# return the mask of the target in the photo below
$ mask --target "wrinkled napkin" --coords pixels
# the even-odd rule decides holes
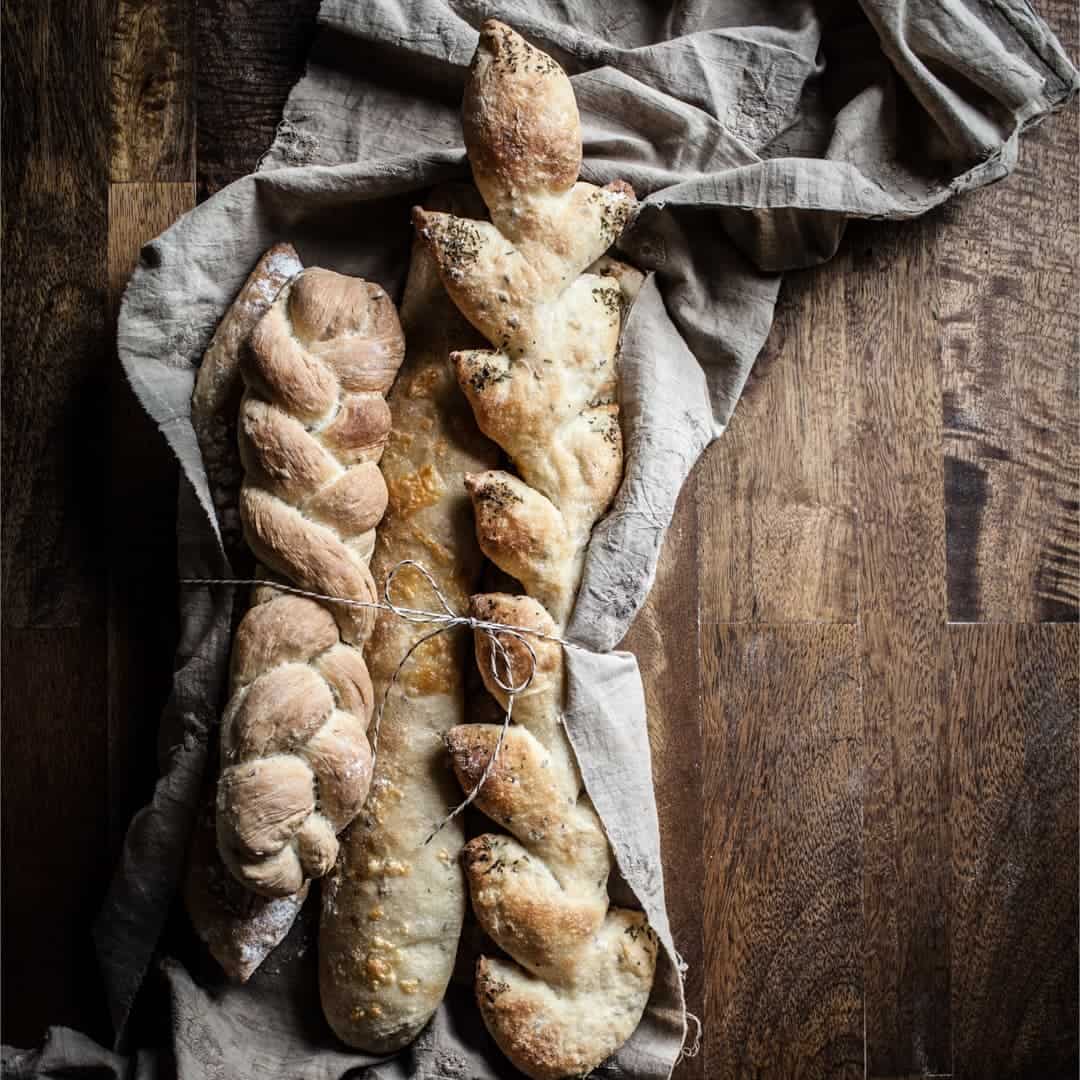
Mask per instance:
[[[681,484],[704,448],[723,431],[770,327],[782,270],[815,264],[833,255],[848,219],[915,217],[958,192],[1003,178],[1015,164],[1019,132],[1074,95],[1078,75],[1049,30],[1024,0],[860,0],[724,0],[657,3],[648,0],[325,0],[307,74],[291,93],[276,138],[256,172],[218,193],[145,248],[124,299],[119,331],[120,358],[135,391],[183,466],[178,517],[180,577],[230,575],[188,410],[196,366],[219,318],[262,251],[279,239],[294,242],[304,262],[376,280],[399,297],[410,246],[409,208],[435,183],[467,176],[459,119],[460,96],[481,20],[496,15],[554,56],[572,76],[584,124],[584,179],[603,184],[620,177],[631,182],[644,206],[619,245],[622,255],[650,274],[625,328],[620,365],[627,471],[613,509],[594,532],[570,637],[567,725],[590,796],[605,823],[617,860],[616,899],[642,906],[663,943],[654,992],[640,1029],[596,1075],[663,1080],[678,1060],[687,1025],[677,949],[666,914],[643,692],[634,657],[614,650],[646,596]],[[186,589],[180,593],[182,628],[173,693],[161,724],[162,774],[153,799],[134,819],[96,934],[120,1049],[141,1045],[128,1023],[137,993],[162,994],[155,967],[163,974],[173,1034],[167,1051],[126,1057],[56,1028],[41,1052],[4,1051],[4,1076],[73,1075],[334,1079],[345,1076],[432,1080],[513,1075],[478,1023],[467,985],[457,985],[414,1047],[383,1065],[336,1042],[319,1014],[310,912],[246,987],[228,987],[191,956],[160,956],[159,941],[177,889],[225,682],[232,597],[227,589]]]

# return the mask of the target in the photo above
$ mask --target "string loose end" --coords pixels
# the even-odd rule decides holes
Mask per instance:
[[[466,795],[465,799],[435,826],[421,846],[426,846],[476,799],[495,766],[512,719],[514,698],[530,687],[536,674],[537,656],[529,637],[554,642],[566,648],[575,646],[563,638],[530,628],[483,620],[456,612],[430,572],[418,561],[406,558],[389,569],[384,582],[381,601],[369,601],[324,594],[269,580],[237,579],[181,578],[182,585],[231,586],[249,586],[266,585],[283,592],[325,603],[371,609],[391,614],[413,624],[432,626],[411,644],[397,665],[383,693],[372,720],[370,738],[373,775],[377,758],[381,722],[391,692],[398,682],[404,668],[417,649],[436,636],[458,627],[466,627],[486,637],[490,643],[489,662],[492,682],[506,695],[507,703],[502,727],[493,753],[476,784]],[[406,568],[412,568],[422,576],[436,598],[441,610],[430,610],[408,606],[395,599],[393,591],[397,575]],[[502,636],[509,637],[523,646],[526,656],[523,675],[517,679],[510,652]]]

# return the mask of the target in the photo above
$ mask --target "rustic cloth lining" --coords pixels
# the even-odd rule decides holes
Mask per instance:
[[[645,205],[619,247],[649,277],[626,326],[620,363],[627,474],[612,511],[593,534],[580,598],[566,636],[586,648],[568,651],[568,732],[618,861],[614,898],[644,907],[663,944],[654,992],[641,1028],[597,1076],[664,1080],[680,1054],[687,1026],[679,958],[667,919],[643,690],[634,656],[614,650],[648,593],[679,489],[703,449],[724,430],[770,327],[782,271],[819,263],[834,254],[849,218],[913,218],[961,191],[1001,179],[1015,166],[1019,132],[1075,95],[1078,73],[1026,0],[687,0],[661,5],[647,0],[324,0],[307,74],[291,93],[278,133],[255,173],[222,190],[145,248],[123,301],[119,353],[135,391],[183,466],[177,518],[180,577],[230,577],[189,413],[194,372],[215,325],[262,251],[278,240],[292,240],[304,261],[379,281],[397,298],[407,268],[410,208],[432,184],[468,176],[457,110],[481,20],[498,16],[555,56],[572,76],[584,123],[585,180],[630,180]],[[318,1011],[311,911],[245,987],[227,986],[189,955],[162,955],[162,933],[176,894],[225,683],[233,594],[209,587],[184,589],[174,690],[161,722],[161,776],[153,800],[135,817],[95,934],[118,1039],[111,1052],[64,1028],[52,1028],[41,1051],[4,1050],[3,1076],[183,1077],[454,1080],[512,1075],[479,1023],[466,981],[458,985],[410,1050],[382,1064],[337,1044]],[[168,1046],[149,1048],[131,1019],[134,1002],[156,994],[172,1019]]]

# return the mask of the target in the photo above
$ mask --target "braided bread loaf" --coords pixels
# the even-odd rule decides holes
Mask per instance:
[[[323,594],[374,602],[375,592],[368,564],[388,493],[377,464],[389,434],[390,416],[384,397],[404,356],[403,337],[393,305],[378,285],[313,268],[292,279],[254,330],[241,360],[246,390],[240,411],[240,450],[245,473],[239,510],[248,544],[259,561],[290,584]],[[338,852],[337,834],[356,816],[367,794],[372,757],[366,733],[373,705],[372,686],[361,651],[375,621],[372,610],[322,603],[266,587],[260,588],[234,639],[229,700],[222,719],[222,767],[217,796],[218,849],[227,868],[250,889],[266,896],[288,896],[331,869]]]
[[[197,438],[226,553],[233,561],[242,550],[243,542],[238,503],[243,474],[237,448],[237,424],[244,387],[240,367],[240,355],[254,327],[270,307],[285,284],[303,269],[295,249],[289,243],[280,243],[267,250],[261,257],[221,320],[199,366],[191,406],[191,419]]]
[[[256,324],[271,306],[283,286],[304,268],[290,244],[278,244],[263,254],[221,320],[200,364],[191,403],[191,419],[198,441],[225,550],[234,568],[250,557],[243,542],[239,513],[239,496],[243,475],[237,442],[237,424],[244,387],[240,369],[240,354]],[[189,848],[183,898],[194,928],[227,975],[242,982],[247,980],[289,931],[307,895],[307,886],[286,897],[266,897],[250,892],[225,869],[217,849],[215,816],[217,765],[215,754]]]
[[[583,273],[617,237],[634,206],[633,192],[620,182],[601,189],[576,181],[581,159],[580,124],[570,82],[555,62],[497,21],[484,23],[464,101],[465,137],[474,176],[491,214],[491,224],[415,210],[416,227],[433,252],[447,291],[463,313],[497,349],[454,353],[452,362],[481,429],[508,452],[521,477],[495,470],[468,479],[481,549],[494,563],[521,582],[527,596],[496,594],[473,597],[472,610],[476,617],[560,635],[574,605],[591,529],[610,503],[623,474],[615,363],[623,300],[619,277]],[[587,796],[562,721],[566,679],[561,645],[536,639],[533,681],[514,701],[514,724],[475,805],[510,833],[479,836],[465,845],[463,861],[477,921],[512,961],[480,957],[475,992],[486,1024],[506,1056],[528,1076],[544,1079],[583,1075],[618,1048],[638,1025],[650,992],[656,963],[656,940],[642,913],[610,907],[606,886],[613,858],[601,823]],[[500,727],[476,723],[453,728],[447,739],[455,772],[464,788],[474,789],[496,748]],[[477,635],[477,655],[488,689],[505,704],[505,697],[490,677],[490,639]],[[515,682],[528,670],[525,646],[503,635]]]

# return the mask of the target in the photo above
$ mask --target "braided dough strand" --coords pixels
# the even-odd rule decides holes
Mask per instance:
[[[449,295],[495,349],[458,352],[450,358],[482,431],[506,450],[519,474],[493,470],[467,479],[481,548],[492,561],[521,582],[527,596],[481,595],[470,602],[473,616],[561,636],[576,597],[591,529],[613,497],[623,474],[615,359],[625,297],[641,280],[631,272],[585,273],[618,236],[634,206],[633,192],[621,182],[600,188],[576,181],[581,157],[580,124],[569,80],[555,62],[499,22],[484,23],[464,102],[465,135],[474,175],[491,213],[491,224],[417,210],[413,221],[433,253]],[[514,699],[512,728],[475,804],[508,833],[481,836],[467,843],[462,859],[475,912],[482,927],[511,960],[482,957],[477,966],[476,996],[488,1029],[515,1066],[537,1080],[583,1075],[616,1050],[639,1024],[652,984],[658,946],[642,913],[611,907],[606,886],[614,862],[603,827],[585,792],[563,724],[566,676],[561,645],[535,638],[532,683]],[[455,727],[447,737],[454,769],[463,788],[474,789],[494,753],[500,728],[478,724]],[[490,638],[476,635],[477,659],[490,693],[507,703],[491,676]],[[503,635],[515,684],[528,669],[529,658],[521,642]]]
[[[243,573],[249,554],[243,540],[239,514],[239,495],[243,474],[238,450],[237,427],[244,387],[240,369],[240,354],[256,324],[273,303],[281,288],[303,268],[295,250],[288,244],[276,244],[261,257],[222,318],[200,364],[191,403],[191,421],[197,436],[225,550],[232,567]],[[227,975],[245,982],[287,934],[307,895],[307,886],[288,897],[261,897],[241,885],[225,868],[217,850],[215,796],[217,769],[216,762],[196,823],[189,851],[184,887],[185,903],[194,928]]]
[[[368,564],[388,495],[378,464],[391,427],[385,396],[404,355],[403,335],[391,301],[377,285],[324,270],[310,268],[292,279],[254,329],[241,361],[246,390],[240,409],[239,440],[245,475],[240,495],[240,513],[246,540],[261,564],[295,586],[324,594],[374,602],[375,590]],[[371,752],[366,733],[374,696],[362,649],[374,625],[371,611],[281,593],[269,585],[258,588],[234,641],[229,701],[222,720],[222,770],[217,793],[217,843],[225,865],[244,885],[265,896],[289,896],[330,869],[338,853],[337,834],[360,812],[371,778]]]

